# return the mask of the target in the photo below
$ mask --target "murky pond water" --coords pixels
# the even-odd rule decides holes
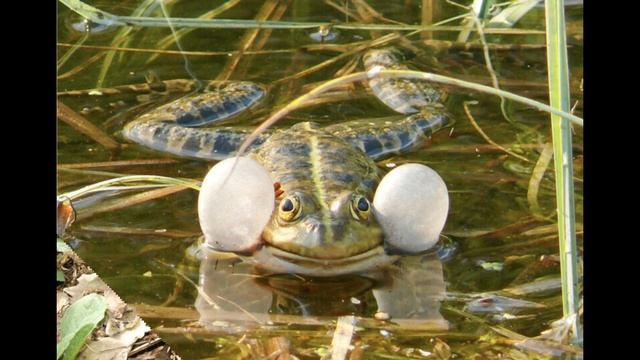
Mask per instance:
[[[274,338],[287,338],[291,353],[300,358],[317,358],[327,353],[339,315],[358,315],[350,358],[540,358],[571,353],[573,348],[533,350],[518,346],[511,332],[534,338],[562,316],[553,170],[549,166],[537,189],[538,206],[532,206],[532,172],[545,144],[552,141],[548,114],[508,101],[504,111],[516,126],[505,119],[498,98],[448,86],[451,97],[448,106],[456,125],[437,133],[425,145],[409,153],[393,156],[378,163],[385,170],[404,163],[424,163],[437,171],[447,184],[451,200],[448,220],[438,247],[428,254],[404,258],[398,266],[413,271],[412,276],[389,282],[390,274],[314,279],[291,276],[260,277],[237,259],[212,259],[198,263],[188,256],[190,247],[200,236],[197,209],[198,192],[188,189],[163,193],[156,189],[99,193],[77,202],[78,219],[68,231],[75,251],[128,303],[138,304],[142,316],[184,359],[258,357],[273,346]],[[202,179],[214,162],[169,156],[123,140],[120,132],[124,124],[143,112],[185,94],[133,91],[72,92],[174,79],[249,80],[269,86],[269,97],[259,110],[238,119],[245,125],[257,124],[275,110],[322,82],[363,68],[361,58],[371,40],[394,34],[389,30],[309,29],[208,29],[180,30],[181,56],[168,28],[126,28],[92,25],[88,38],[82,31],[86,26],[81,17],[60,4],[58,27],[59,56],[62,60],[75,44],[80,44],[59,67],[59,100],[124,145],[116,154],[59,120],[58,125],[58,191],[62,193],[120,175],[139,174]],[[217,17],[229,19],[254,19],[261,16],[272,20],[306,22],[356,22],[382,24],[414,24],[438,22],[461,14],[465,10],[444,2],[418,1],[237,1],[172,1],[165,7],[172,17],[197,17],[226,3],[228,8]],[[541,32],[486,33],[491,60],[502,89],[548,104],[543,8],[533,8],[516,26]],[[460,30],[415,33],[400,31],[385,45],[403,45],[419,52],[407,62],[411,68],[491,85],[480,42],[472,32],[468,48],[456,43]],[[374,98],[364,84],[357,83],[333,91],[310,106],[297,110],[275,126],[283,128],[300,121],[315,121],[324,126],[355,119],[398,116]],[[567,12],[572,105],[577,116],[582,116],[582,8],[572,5]],[[163,16],[155,1],[94,1],[89,4],[116,15]],[[582,129],[575,126],[573,139],[578,242],[582,251]],[[478,103],[468,107],[475,121],[493,141],[529,160],[517,159],[487,142],[464,113],[463,103],[469,99]],[[387,323],[373,318],[379,308],[388,308],[395,316]],[[134,194],[156,191],[156,199],[136,202]],[[198,292],[194,284],[200,284],[207,296]],[[422,7],[433,3],[431,13]]]

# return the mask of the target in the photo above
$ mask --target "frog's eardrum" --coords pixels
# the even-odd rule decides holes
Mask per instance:
[[[249,158],[242,157],[223,160],[214,166],[208,173],[203,181],[198,201],[198,209],[200,225],[205,237],[205,244],[210,248],[218,251],[244,253],[251,252],[261,243],[261,233],[269,220],[274,209],[275,198],[273,181],[267,171],[257,162]]]
[[[418,164],[405,164],[394,169],[383,178],[376,191],[373,203],[373,211],[385,234],[385,247],[388,252],[412,254],[427,250],[436,244],[447,219],[449,204],[448,190],[442,178],[433,170],[426,166]]]

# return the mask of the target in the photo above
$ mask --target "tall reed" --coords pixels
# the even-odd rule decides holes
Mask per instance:
[[[559,241],[561,265],[563,312],[565,319],[576,316],[573,334],[575,340],[581,337],[581,330],[577,314],[579,298],[578,291],[576,231],[575,226],[575,210],[572,163],[572,144],[570,122],[551,113],[552,134],[554,157]],[[570,111],[570,101],[567,54],[563,0],[545,0],[545,7],[547,52],[550,106],[565,111]]]

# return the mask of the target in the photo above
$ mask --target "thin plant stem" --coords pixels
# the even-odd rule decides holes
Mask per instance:
[[[156,46],[156,50],[164,50],[176,41],[180,39],[188,34],[195,29],[183,28],[168,36],[159,41]],[[242,0],[230,0],[212,10],[204,14],[199,17],[201,19],[211,19],[215,17],[238,4]],[[147,58],[146,64],[148,64],[157,58],[161,53],[159,52]]]
[[[561,266],[563,309],[565,320],[577,314],[579,299],[577,269],[577,251],[575,221],[575,210],[572,161],[571,131],[569,122],[553,114],[551,118],[552,137],[554,150],[554,155],[559,242]],[[564,13],[564,2],[560,0],[545,0],[546,37],[547,41],[547,58],[550,104],[555,108],[565,111],[569,111],[570,99]],[[579,341],[582,337],[580,322],[577,318],[572,333],[574,341]]]
[[[536,218],[542,219],[546,219],[546,216],[542,215],[542,211],[538,202],[538,194],[541,181],[552,158],[553,152],[553,147],[551,143],[546,143],[534,168],[529,183],[527,194],[527,198],[529,205],[531,211]]]
[[[160,0],[160,8],[164,16],[172,34],[175,40],[176,45],[179,51],[181,52],[184,63],[184,68],[186,72],[196,83],[196,92],[202,89],[202,83],[193,72],[191,68],[191,64],[189,58],[183,54],[184,51],[181,44],[179,39],[176,34],[176,31],[169,16],[168,11],[165,6],[164,1]]]
[[[483,27],[481,23],[475,14],[473,14],[473,8],[472,11],[472,19],[475,24],[482,46],[483,54],[487,70],[491,76],[493,87],[497,89],[501,89],[500,88],[498,80],[497,75],[493,67],[486,39],[484,33]],[[515,123],[508,115],[506,108],[506,100],[502,97],[500,97],[501,102],[500,107],[503,115],[507,121],[513,124]]]
[[[324,26],[330,26],[335,29],[354,30],[424,31],[450,31],[457,32],[466,28],[458,26],[439,26],[380,24],[363,24],[353,23],[335,24],[324,22],[265,21],[230,19],[208,19],[180,18],[172,18],[171,21],[174,27],[245,29],[251,28],[296,29],[312,29]],[[113,26],[146,27],[168,27],[164,18],[133,16],[118,16],[101,10],[77,0],[59,0],[65,5],[75,12],[99,24],[107,24]],[[544,31],[528,29],[486,29],[484,33],[520,35],[525,34],[544,35]]]
[[[129,176],[125,176],[113,179],[110,179],[93,184],[74,191],[72,191],[59,195],[59,198],[66,198],[73,200],[78,198],[97,189],[107,188],[117,184],[122,184],[142,182],[147,182],[164,184],[181,185],[199,191],[201,186],[192,180],[188,180],[168,177],[147,175],[131,175]]]
[[[79,47],[83,45],[85,41],[89,38],[90,33],[89,31],[85,31],[85,32],[80,40],[75,44],[61,57],[57,63],[57,70],[59,71],[66,62],[75,52]]]
[[[402,78],[427,81],[462,87],[507,98],[559,116],[570,120],[576,124],[582,126],[584,120],[574,115],[557,109],[536,101],[509,92],[478,84],[468,82],[453,78],[431,73],[408,70],[381,70],[375,68],[366,72],[358,72],[328,81],[319,86],[307,93],[295,99],[263,122],[244,142],[240,148],[237,156],[240,156],[255,139],[265,130],[292,111],[299,108],[306,102],[329,90],[351,83],[370,79],[376,76],[394,78]]]

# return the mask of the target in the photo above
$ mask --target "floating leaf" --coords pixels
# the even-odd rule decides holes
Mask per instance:
[[[511,28],[534,7],[541,1],[539,0],[527,0],[522,2],[516,2],[509,6],[503,10],[497,15],[492,18],[487,25],[487,27],[492,28]]]
[[[103,360],[126,359],[128,354],[131,350],[132,346],[136,341],[144,336],[151,329],[141,319],[136,317],[132,324],[127,328],[117,334],[105,337],[101,337],[88,343],[86,349],[79,355],[78,360]]]
[[[75,359],[78,353],[83,346],[86,339],[97,325],[104,317],[107,306],[105,298],[101,295],[97,294],[90,294],[80,299],[71,305],[64,314],[60,327],[61,339],[57,346],[57,356],[58,360],[64,353],[64,359]]]

